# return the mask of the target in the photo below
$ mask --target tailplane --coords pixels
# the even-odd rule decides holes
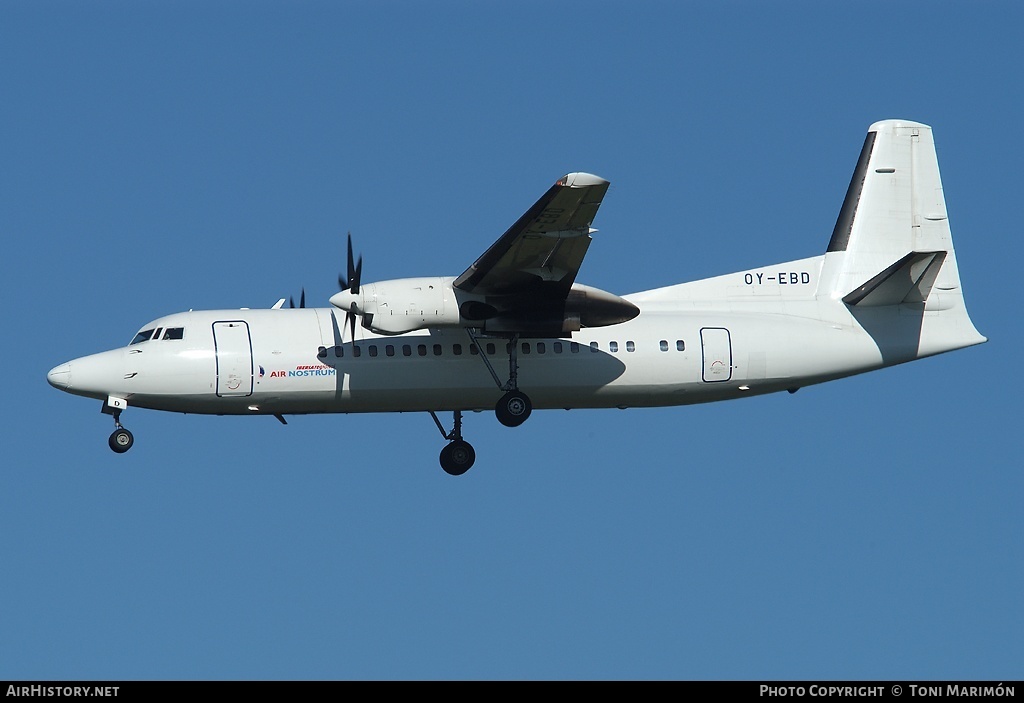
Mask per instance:
[[[843,302],[853,306],[871,307],[909,303],[924,303],[928,298],[938,274],[945,260],[947,251],[935,252],[911,252],[842,298]]]

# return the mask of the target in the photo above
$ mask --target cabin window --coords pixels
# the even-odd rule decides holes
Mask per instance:
[[[442,355],[442,345],[438,344],[434,344],[433,347],[433,355],[438,356]]]
[[[571,353],[578,353],[580,348],[580,347],[579,343],[575,342],[570,342],[570,347]]]
[[[323,346],[319,346],[317,354],[318,358],[322,359],[326,358],[327,354],[327,349]]]
[[[353,350],[353,357],[357,358],[361,356],[361,347],[359,346],[354,346],[352,352]]]
[[[561,342],[554,342],[553,345],[553,353],[557,354],[561,354],[563,350],[563,346]]]
[[[599,346],[598,342],[594,341],[590,343],[590,345],[591,351],[595,353],[598,352]]]
[[[376,345],[370,345],[368,348],[369,356],[372,357],[377,357],[378,353],[378,349]]]
[[[391,357],[395,356],[395,348],[393,344],[389,344],[385,346],[385,350],[386,356]]]
[[[685,345],[683,340],[677,340],[676,343],[676,347],[677,351],[684,351],[685,349]]]
[[[340,345],[334,346],[334,353],[336,357],[340,358],[344,357],[344,347]]]
[[[457,356],[462,354],[462,346],[463,345],[455,343],[457,344],[453,344],[453,354]]]
[[[479,353],[476,344],[470,344],[469,347],[470,353],[473,355],[478,355]]]
[[[427,348],[425,344],[419,344],[417,347],[417,351],[419,356],[426,356],[427,354]]]
[[[669,346],[667,340],[661,340],[659,344],[661,351],[668,351]]]
[[[147,341],[152,338],[154,330],[152,329],[140,331],[129,344],[132,345]]]
[[[635,350],[635,345],[633,341],[627,341],[626,344],[626,351],[629,352],[634,352]]]
[[[531,348],[530,343],[524,341],[521,345],[522,353],[524,354],[528,354],[531,352]]]
[[[537,342],[536,347],[537,353],[540,354],[544,354],[546,351],[546,346],[544,342]]]
[[[164,333],[163,338],[165,340],[179,340],[183,339],[183,330],[182,326],[177,328],[167,328]]]
[[[494,342],[490,342],[486,344],[486,348],[487,354],[492,355],[496,354],[496,348]]]
[[[616,341],[612,341],[610,342],[609,343],[609,350],[614,353],[618,352],[618,342]]]
[[[410,345],[406,344],[402,346],[403,355],[407,357],[408,357],[412,355],[412,350]]]

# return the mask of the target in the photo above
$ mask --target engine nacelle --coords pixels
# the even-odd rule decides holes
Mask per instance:
[[[632,319],[639,315],[640,311],[638,307],[626,300],[612,293],[585,285],[574,283],[566,300],[566,318],[577,317],[583,327],[600,327],[623,323]]]
[[[584,327],[606,326],[627,321],[639,315],[639,309],[619,296],[581,284],[574,284],[564,302],[553,300],[547,305],[544,300],[525,299],[519,296],[481,296],[454,289],[452,277],[423,277],[380,281],[361,285],[358,293],[344,290],[332,296],[330,302],[343,311],[356,314],[364,327],[378,334],[397,335],[420,329],[451,326],[477,327],[488,333],[505,334],[519,333],[529,336],[565,336]]]
[[[464,325],[480,327],[484,332],[501,335],[518,334],[537,337],[561,337],[568,336],[584,327],[598,327],[618,324],[635,318],[640,312],[638,307],[617,295],[575,282],[564,301],[554,300],[546,304],[543,299],[491,296],[483,301],[463,301],[460,308]],[[455,293],[461,297],[465,294],[456,289]]]
[[[452,285],[453,277],[423,277],[380,281],[362,285],[358,296],[363,299],[357,303],[358,312],[363,316],[363,325],[378,334],[395,335],[429,327],[456,326],[460,324],[460,316]]]

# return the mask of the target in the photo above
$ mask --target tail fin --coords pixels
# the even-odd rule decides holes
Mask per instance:
[[[843,301],[855,313],[878,307],[903,306],[906,312],[943,311],[942,322],[922,320],[920,356],[987,341],[976,330],[966,313],[931,128],[924,124],[902,120],[884,120],[870,127],[826,253],[819,292]],[[925,351],[936,345],[941,348]]]

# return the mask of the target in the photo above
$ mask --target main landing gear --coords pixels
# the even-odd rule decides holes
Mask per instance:
[[[509,380],[503,384],[486,355],[484,346],[480,344],[472,329],[467,328],[467,332],[473,342],[480,357],[485,364],[499,388],[505,392],[495,405],[495,414],[500,423],[509,427],[519,426],[528,419],[532,411],[532,403],[529,397],[517,388],[517,357],[518,335],[512,335],[508,343],[509,359]],[[447,433],[434,411],[428,411],[442,435],[449,443],[441,450],[439,458],[441,466],[446,473],[456,476],[463,474],[473,466],[476,457],[474,448],[462,438],[462,411],[457,410],[453,412],[453,429]]]
[[[113,408],[109,413],[113,415],[115,426],[115,430],[110,436],[108,440],[108,444],[113,451],[117,453],[125,453],[133,446],[134,440],[132,433],[121,425],[119,420],[122,410],[119,408]]]
[[[525,423],[532,411],[532,403],[529,397],[518,389],[518,383],[517,374],[518,370],[517,357],[519,334],[512,335],[508,344],[509,354],[509,377],[507,382],[503,384],[490,362],[472,329],[466,328],[477,349],[480,357],[484,362],[500,390],[505,391],[504,395],[496,402],[495,413],[499,422],[508,427],[515,427]]]
[[[449,443],[442,450],[439,457],[441,466],[446,473],[455,476],[462,475],[471,468],[475,461],[475,451],[469,443],[463,440],[461,431],[462,421],[462,411],[453,411],[454,425],[452,432],[446,433],[443,426],[433,411],[428,411],[442,435]]]

